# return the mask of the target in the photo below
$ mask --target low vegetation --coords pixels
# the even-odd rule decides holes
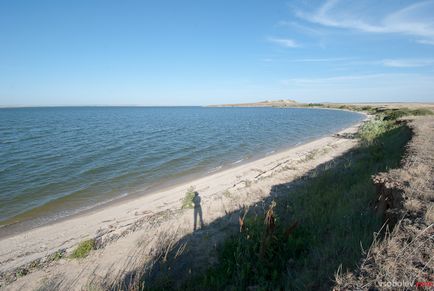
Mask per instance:
[[[95,246],[95,241],[94,239],[91,239],[83,241],[75,248],[70,257],[73,258],[79,259],[80,258],[84,258],[88,256],[92,249],[93,250]]]
[[[64,250],[61,250],[57,251],[49,257],[49,259],[55,261],[59,260],[63,258],[65,254],[65,251]]]
[[[389,131],[399,125],[396,121],[400,118],[407,116],[418,116],[433,115],[432,111],[426,108],[412,109],[405,108],[393,109],[386,109],[367,107],[361,107],[361,110],[370,112],[375,115],[374,118],[364,124],[359,131],[359,136],[363,142],[367,143],[371,143],[373,141],[379,136]]]
[[[397,125],[393,122],[388,120],[384,120],[384,116],[376,116],[375,118],[370,120],[362,125],[358,133],[359,136],[364,143],[371,143],[378,138],[378,137],[392,129],[392,128],[396,126]]]
[[[398,109],[390,109],[380,110],[379,112],[384,115],[385,120],[396,120],[402,117],[411,116],[420,116],[433,115],[433,113],[430,109],[424,108],[411,109],[405,108],[402,108]]]
[[[360,136],[365,142],[333,164],[329,164],[311,174],[308,182],[294,190],[289,190],[285,187],[276,186],[280,194],[264,214],[260,215],[255,211],[243,218],[241,232],[227,240],[219,249],[218,263],[205,273],[188,280],[182,288],[198,290],[203,289],[218,289],[243,290],[247,289],[266,290],[286,289],[284,290],[329,289],[333,284],[333,278],[337,269],[350,270],[355,268],[362,255],[361,247],[367,249],[371,245],[374,233],[380,229],[383,222],[382,217],[377,215],[374,206],[378,195],[370,177],[379,172],[398,167],[406,144],[412,135],[406,126],[386,118],[385,114],[368,123],[361,129]]]
[[[227,189],[223,192],[223,196],[227,198],[231,198],[232,197],[232,193]]]
[[[306,105],[309,107],[322,107],[325,105],[321,103],[310,103]]]
[[[376,115],[381,115],[387,120],[396,120],[402,117],[411,116],[421,116],[432,115],[434,114],[432,110],[428,108],[410,108],[400,107],[394,108],[378,106],[361,105],[349,104],[332,104],[334,103],[327,104],[313,103],[310,103],[303,106],[306,107],[315,107],[337,109],[364,112]]]
[[[193,199],[195,195],[195,188],[192,186],[188,188],[187,192],[186,192],[182,202],[182,209],[189,209],[194,207]]]

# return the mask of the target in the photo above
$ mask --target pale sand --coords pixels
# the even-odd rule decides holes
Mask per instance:
[[[294,181],[319,165],[340,156],[357,144],[357,140],[334,135],[326,137],[220,172],[156,193],[144,196],[63,221],[34,229],[0,240],[0,272],[4,277],[0,281],[2,288],[14,290],[23,289],[33,289],[48,285],[57,289],[79,290],[103,279],[107,282],[113,282],[125,274],[148,262],[165,246],[193,231],[193,209],[181,210],[181,202],[188,188],[192,185],[201,194],[204,222],[208,224],[232,211],[239,209],[243,205],[252,205],[269,196],[273,185]],[[104,247],[94,251],[85,259],[74,259],[64,258],[50,263],[42,268],[34,268],[26,275],[6,285],[4,275],[37,259],[43,258],[61,249],[65,249],[69,252],[81,241],[99,236]],[[339,133],[356,133],[359,124]],[[224,235],[223,231],[216,237],[211,239],[216,242]],[[237,220],[228,219],[228,224],[235,224]]]

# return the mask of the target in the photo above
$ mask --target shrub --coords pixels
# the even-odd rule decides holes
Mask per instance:
[[[193,199],[195,195],[195,189],[192,185],[191,187],[189,187],[186,193],[182,202],[182,209],[189,209],[194,207]]]
[[[383,111],[383,114],[385,114],[384,120],[396,120],[402,117],[409,116],[418,116],[431,115],[434,113],[429,109],[425,108],[411,109],[406,108],[403,108],[399,109],[388,109]]]
[[[83,258],[87,257],[91,250],[93,250],[95,245],[95,241],[94,239],[90,239],[88,240],[82,241],[76,248],[71,255],[71,258]]]
[[[375,139],[383,134],[389,130],[393,128],[394,125],[392,123],[385,120],[381,117],[370,120],[361,126],[359,133],[358,133],[363,142],[368,143],[372,143]]]
[[[432,110],[425,108],[421,108],[413,110],[412,111],[412,115],[417,116],[433,115],[434,114]]]

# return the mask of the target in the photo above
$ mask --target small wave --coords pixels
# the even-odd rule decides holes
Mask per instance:
[[[208,173],[213,173],[221,169],[222,167],[223,166],[219,166],[214,168],[213,168],[206,173],[210,174]]]
[[[240,163],[245,159],[241,159],[239,160],[232,163],[232,164],[236,164]]]
[[[267,152],[266,155],[270,155],[274,153],[275,153],[274,149],[273,151]]]
[[[128,196],[128,194],[130,193],[126,192],[120,195],[107,200],[102,201],[95,204],[91,206],[86,207],[84,210],[86,210],[94,208],[98,206],[100,206],[108,203],[122,198]]]
[[[128,196],[129,192],[125,192],[118,196],[116,196],[107,200],[102,201],[91,205],[79,207],[80,208],[64,210],[59,212],[54,215],[47,217],[43,217],[41,218],[47,221],[47,222],[52,221],[63,218],[78,214],[84,211],[87,211],[95,208],[122,198]]]

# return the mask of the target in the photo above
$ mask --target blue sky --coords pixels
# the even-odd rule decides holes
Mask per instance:
[[[374,1],[267,1],[263,0],[237,1],[221,0],[215,1],[23,1],[0,1],[0,106],[43,105],[200,105],[280,99],[293,99],[303,102],[346,102],[405,101],[434,102],[434,1],[398,1],[394,0]]]

